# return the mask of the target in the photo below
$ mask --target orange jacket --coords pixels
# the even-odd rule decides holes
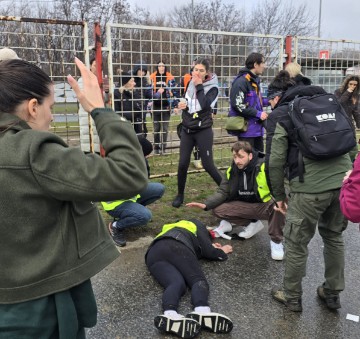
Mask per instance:
[[[153,72],[150,76],[150,77],[152,84],[154,92],[156,92],[157,91],[156,86],[156,79],[157,71]],[[166,85],[167,83],[167,86],[169,81],[174,79],[174,77],[170,72],[166,72]]]

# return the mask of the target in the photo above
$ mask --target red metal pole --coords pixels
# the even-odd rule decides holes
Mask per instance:
[[[286,57],[285,65],[286,65],[291,62],[292,62],[292,37],[291,35],[287,35],[285,39],[285,52],[287,56]]]
[[[103,85],[102,68],[103,70],[102,63],[102,52],[101,33],[100,24],[97,22],[95,22],[94,26],[94,30],[95,50],[95,56],[97,71],[97,76],[99,85],[102,93],[104,93],[103,90]],[[100,145],[100,155],[105,158],[105,151],[101,144]]]

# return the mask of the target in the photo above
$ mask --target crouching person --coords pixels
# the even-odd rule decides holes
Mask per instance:
[[[146,206],[160,199],[163,195],[166,187],[160,183],[149,183],[145,190],[136,196],[130,199],[104,202],[101,203],[105,211],[114,218],[114,221],[109,223],[108,228],[111,235],[116,245],[121,247],[126,246],[125,228],[144,226],[152,219],[152,213]]]
[[[284,254],[282,241],[283,237],[282,229],[285,223],[285,218],[280,212],[274,211],[275,203],[271,196],[265,175],[264,154],[253,149],[250,143],[245,141],[237,141],[232,147],[233,160],[230,167],[227,170],[218,189],[214,194],[207,198],[204,203],[194,202],[189,203],[185,206],[199,208],[206,210],[211,210],[217,218],[222,219],[219,226],[214,230],[217,235],[231,240],[231,237],[224,234],[226,232],[232,232],[232,223],[236,225],[242,225],[247,224],[246,229],[238,234],[239,238],[249,239],[262,230],[264,226],[260,220],[268,220],[268,232],[270,237],[271,257],[275,260],[283,260]]]
[[[216,333],[229,333],[232,329],[233,325],[230,319],[222,314],[211,312],[208,301],[209,293],[209,286],[198,260],[202,258],[213,260],[223,261],[227,259],[227,254],[232,252],[232,248],[229,244],[222,246],[218,243],[212,243],[210,233],[200,221],[194,219],[189,221],[181,220],[175,223],[164,225],[161,232],[154,239],[145,256],[146,265],[151,273],[164,289],[162,299],[163,315],[155,316],[154,323],[156,328],[163,332],[171,333],[183,338],[193,338],[203,329]],[[187,285],[191,290],[191,299],[194,307],[194,311],[184,316],[177,312],[181,296],[185,294]]]

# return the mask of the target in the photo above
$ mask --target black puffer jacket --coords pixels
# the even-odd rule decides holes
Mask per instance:
[[[209,232],[203,224],[197,220],[193,219],[191,221],[196,225],[197,229],[196,236],[192,233],[184,228],[179,227],[175,227],[171,229],[164,234],[154,239],[154,240],[147,251],[147,253],[154,243],[163,239],[174,239],[180,242],[190,249],[194,253],[198,259],[204,258],[210,260],[216,260],[223,261],[228,258],[227,254],[222,250],[214,247],[212,244],[211,237]]]
[[[114,101],[115,111],[125,117],[129,121],[133,123],[136,134],[142,133],[142,119],[143,109],[141,99],[139,96],[139,92],[135,91],[129,91],[125,90],[121,93],[118,89],[114,89]]]

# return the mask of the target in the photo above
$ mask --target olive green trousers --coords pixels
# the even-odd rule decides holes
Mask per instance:
[[[324,248],[323,252],[325,268],[325,281],[322,286],[335,294],[337,294],[344,289],[344,245],[342,233],[347,227],[347,221],[341,213],[339,202],[339,190],[333,190],[323,193],[316,194],[298,193],[291,193],[289,199],[285,225],[284,229],[285,249],[285,271],[283,285],[286,297],[289,298],[301,298],[302,292],[302,280],[306,275],[306,267],[308,255],[308,244],[313,237],[317,227],[324,244]]]

